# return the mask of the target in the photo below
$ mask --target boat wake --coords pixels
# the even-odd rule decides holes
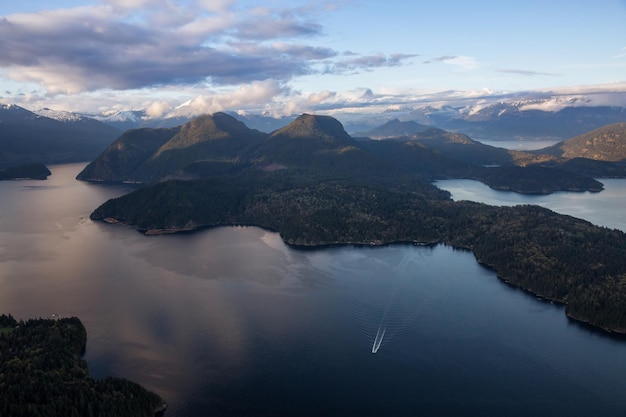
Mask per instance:
[[[378,353],[380,349],[425,316],[431,310],[433,305],[441,298],[441,294],[436,290],[437,286],[431,288],[427,285],[417,285],[416,280],[420,279],[420,266],[423,260],[423,255],[418,251],[405,251],[403,256],[395,266],[381,265],[380,272],[386,272],[380,275],[376,275],[377,268],[372,268],[371,276],[365,277],[359,282],[355,284],[352,301],[354,314],[358,321],[373,355]]]
[[[381,345],[386,331],[386,327],[379,327],[378,331],[377,332],[376,337],[372,346],[372,352],[373,354],[377,353]]]

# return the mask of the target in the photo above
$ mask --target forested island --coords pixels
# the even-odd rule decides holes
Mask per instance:
[[[166,405],[159,396],[128,380],[111,377],[96,381],[89,376],[87,364],[82,358],[86,345],[86,330],[78,318],[34,319],[19,322],[9,315],[2,314],[0,318],[0,415],[14,417],[78,417],[105,416],[150,417],[163,414]]]
[[[39,163],[32,164],[28,164],[10,167],[0,171],[0,180],[30,179],[43,180],[47,179],[51,174],[50,170],[43,164]]]
[[[499,207],[450,200],[449,194],[430,184],[434,178],[490,178],[503,184],[519,184],[519,188],[544,192],[565,189],[601,191],[597,181],[584,175],[584,170],[568,175],[569,166],[583,166],[591,170],[623,171],[623,161],[586,160],[582,161],[537,153],[517,153],[486,148],[458,134],[430,130],[416,134],[415,138],[381,141],[353,140],[336,120],[329,117],[305,115],[267,137],[222,114],[199,118],[175,130],[128,131],[78,176],[91,181],[130,181],[152,183],[127,195],[107,202],[92,212],[91,219],[131,225],[148,234],[171,233],[225,225],[254,225],[278,232],[285,242],[298,248],[348,244],[377,245],[401,242],[420,244],[445,244],[473,251],[478,261],[494,269],[500,278],[544,298],[564,303],[568,316],[612,332],[626,333],[626,234],[535,206]],[[495,168],[477,162],[499,162]]]

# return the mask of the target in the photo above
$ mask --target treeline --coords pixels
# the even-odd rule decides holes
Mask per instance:
[[[150,417],[165,409],[164,402],[159,396],[146,390],[137,384],[120,378],[108,378],[98,381],[90,378],[86,362],[82,359],[86,344],[86,330],[78,318],[46,319],[34,319],[19,322],[9,315],[0,315],[0,416],[21,417],[102,417],[107,416]]]

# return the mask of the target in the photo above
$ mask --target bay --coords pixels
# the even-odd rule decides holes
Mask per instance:
[[[130,191],[130,187],[87,184],[73,180],[84,164],[53,166],[49,181],[0,182],[0,311],[19,317],[79,316],[89,331],[86,359],[95,378],[111,375],[129,378],[162,395],[170,405],[166,416],[547,416],[622,416],[626,411],[626,342],[568,321],[561,306],[541,301],[499,281],[493,272],[478,265],[471,253],[441,245],[431,248],[400,244],[376,248],[350,246],[306,251],[287,248],[277,234],[249,227],[221,227],[191,234],[146,237],[127,227],[91,222],[88,214],[103,201]],[[373,354],[376,339],[381,345]]]

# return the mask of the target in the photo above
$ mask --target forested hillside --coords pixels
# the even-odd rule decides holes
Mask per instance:
[[[151,417],[165,409],[165,404],[160,397],[127,380],[116,378],[107,378],[97,381],[90,377],[86,362],[81,359],[86,347],[86,330],[78,318],[46,319],[34,319],[18,322],[12,316],[0,315],[0,415],[9,417],[51,417],[55,416],[72,417],[120,416],[131,417]]]
[[[568,159],[579,158],[583,158],[600,161],[612,161],[614,162],[626,160],[626,123],[616,123],[610,125],[604,126],[594,130],[559,143],[550,147],[538,150],[533,153],[546,154]]]

